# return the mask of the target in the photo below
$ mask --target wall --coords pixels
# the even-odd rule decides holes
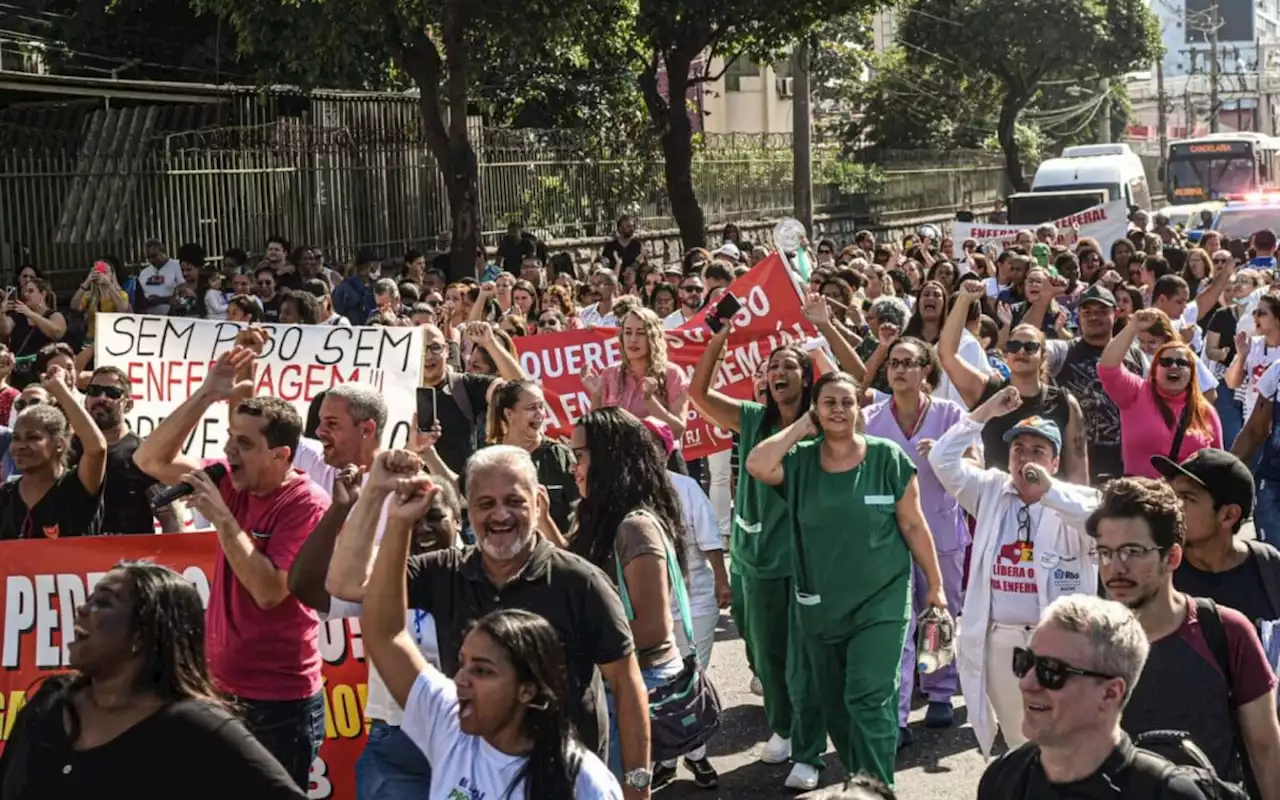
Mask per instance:
[[[771,65],[760,65],[757,75],[738,77],[738,90],[729,90],[726,75],[706,86],[703,96],[703,130],[709,133],[790,133],[792,129],[792,99],[779,94],[777,84],[778,76]],[[711,74],[717,74],[725,68],[718,58],[711,64]]]

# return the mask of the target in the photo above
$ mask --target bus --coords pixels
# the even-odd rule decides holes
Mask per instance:
[[[1186,205],[1221,199],[1227,195],[1254,192],[1272,184],[1273,169],[1280,144],[1280,139],[1251,131],[1214,134],[1195,139],[1170,143],[1164,177],[1166,200],[1173,205]]]

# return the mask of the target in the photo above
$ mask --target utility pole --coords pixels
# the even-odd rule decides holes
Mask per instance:
[[[814,222],[812,168],[812,129],[810,63],[810,37],[805,37],[795,46],[792,56],[793,98],[793,192],[795,217],[803,224],[810,236],[814,236]]]
[[[1218,133],[1220,129],[1219,74],[1218,34],[1221,24],[1218,13],[1218,6],[1216,0],[1207,13],[1211,14],[1208,23],[1209,61],[1209,125],[1211,133]]]
[[[1099,90],[1103,98],[1099,110],[1099,143],[1108,144],[1112,142],[1111,121],[1110,80],[1105,78],[1099,82]]]
[[[1157,105],[1158,144],[1160,155],[1161,175],[1166,165],[1166,161],[1168,149],[1168,120],[1167,116],[1169,100],[1166,94],[1164,81],[1163,56],[1156,59],[1155,69],[1157,88]]]

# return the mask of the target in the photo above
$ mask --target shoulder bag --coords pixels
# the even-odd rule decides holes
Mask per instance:
[[[640,512],[657,523],[662,532],[669,583],[676,596],[686,637],[691,646],[689,655],[685,657],[682,670],[663,684],[650,690],[648,696],[650,716],[651,760],[658,761],[674,759],[706,743],[720,729],[721,703],[715,688],[707,678],[703,666],[698,664],[691,621],[691,611],[683,579],[670,541],[660,521],[648,512]],[[620,560],[614,549],[618,588],[628,621],[635,618]]]

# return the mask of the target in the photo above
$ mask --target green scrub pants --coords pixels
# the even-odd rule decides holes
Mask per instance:
[[[901,662],[909,621],[910,581],[904,581],[900,592],[895,588],[883,592],[859,610],[852,635],[837,641],[822,641],[810,636],[803,636],[821,696],[829,700],[821,705],[826,726],[841,762],[850,774],[867,773],[893,787],[899,729],[898,714]]]
[[[735,610],[735,619],[746,641],[749,661],[764,690],[764,711],[772,732],[791,738],[792,761],[820,768],[824,766],[822,755],[826,748],[826,731],[823,721],[822,697],[819,693],[808,655],[800,640],[799,623],[791,578],[764,579],[741,576],[742,606]],[[739,597],[735,590],[735,607]]]

